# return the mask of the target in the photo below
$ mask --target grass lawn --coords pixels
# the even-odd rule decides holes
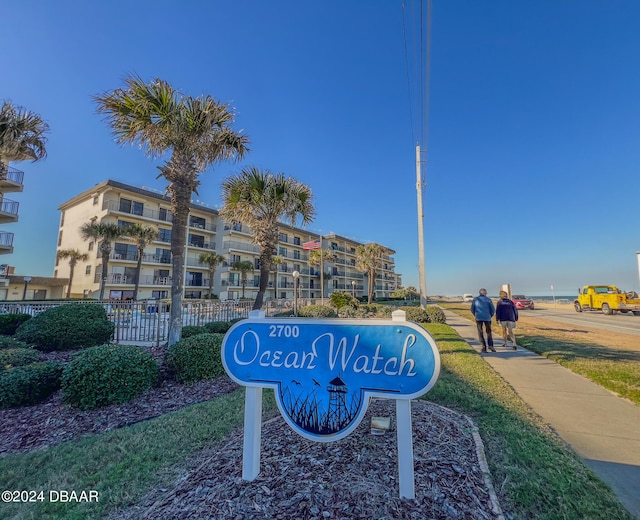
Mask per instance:
[[[436,340],[441,353],[442,367],[440,380],[424,398],[470,415],[479,426],[493,479],[502,507],[510,517],[517,519],[633,520],[614,495],[580,460],[520,399],[471,347],[448,326],[432,324],[427,327]],[[244,393],[242,389],[233,393],[128,427],[66,443],[41,451],[0,457],[0,471],[3,489],[26,490],[98,490],[100,499],[97,504],[53,504],[46,502],[27,504],[0,504],[0,518],[52,518],[77,519],[100,518],[112,511],[137,501],[148,489],[173,482],[187,458],[197,457],[201,450],[223,440],[225,434],[242,426]],[[271,392],[265,392],[265,415],[273,415],[275,407]]]

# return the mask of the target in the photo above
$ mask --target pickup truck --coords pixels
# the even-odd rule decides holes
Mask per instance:
[[[637,293],[633,292],[626,292],[619,290],[615,285],[587,285],[580,290],[577,298],[574,302],[575,311],[580,312],[589,310],[596,311],[600,310],[606,315],[611,315],[617,312],[625,313],[632,312],[635,316],[640,316],[640,299]]]

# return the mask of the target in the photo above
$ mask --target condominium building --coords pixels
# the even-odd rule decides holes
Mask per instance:
[[[150,189],[139,188],[108,179],[58,206],[61,214],[57,249],[62,250],[74,249],[89,254],[88,261],[76,264],[71,289],[71,296],[97,298],[103,273],[99,244],[81,239],[80,229],[86,222],[114,223],[122,227],[137,224],[154,227],[159,231],[158,239],[144,250],[139,281],[138,299],[158,299],[170,297],[172,271],[170,247],[173,217],[168,196]],[[299,297],[314,299],[328,296],[335,290],[345,290],[357,296],[367,295],[367,280],[355,267],[355,250],[362,243],[333,234],[323,236],[301,229],[281,224],[278,248],[278,260],[271,274],[265,298],[292,299],[297,285]],[[179,275],[184,277],[184,298],[205,298],[209,294],[209,267],[200,262],[201,253],[215,251],[226,259],[214,272],[213,291],[221,300],[254,299],[259,288],[259,248],[254,244],[252,230],[243,224],[231,224],[224,222],[215,209],[191,203],[188,221],[185,271]],[[137,249],[133,241],[123,238],[113,244],[105,285],[105,299],[128,299],[132,297],[136,280]],[[377,298],[387,297],[399,287],[399,275],[394,272],[393,250],[389,249],[376,280],[375,294]],[[320,265],[312,265],[309,261],[309,243],[335,252],[334,262],[323,262],[321,275]],[[67,260],[58,259],[54,271],[54,277],[68,278],[70,269]],[[253,268],[249,270],[238,270],[238,262],[249,262]]]

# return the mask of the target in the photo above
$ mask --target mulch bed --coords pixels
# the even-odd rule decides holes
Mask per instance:
[[[242,430],[235,432],[223,442],[199,453],[195,459],[185,462],[181,478],[171,486],[154,489],[135,505],[111,515],[111,519],[195,519],[236,520],[259,519],[435,519],[503,519],[489,476],[481,441],[474,424],[463,415],[425,401],[412,401],[415,480],[415,500],[399,499],[399,493],[394,401],[378,399],[373,401],[360,426],[348,437],[337,442],[321,443],[306,440],[290,429],[279,415],[262,426],[261,472],[253,482],[242,481]],[[44,449],[89,434],[94,434],[140,422],[235,390],[238,386],[228,376],[186,386],[165,378],[162,385],[127,403],[89,411],[80,411],[63,404],[61,391],[39,405],[0,411],[0,455]],[[371,435],[370,427],[371,416],[391,417],[393,427],[383,435]],[[48,356],[64,361],[62,352]],[[158,358],[162,352],[151,352]]]
[[[238,520],[259,519],[305,520],[336,519],[432,519],[436,520],[467,519],[503,519],[490,481],[477,431],[467,417],[424,401],[413,401],[412,406],[414,440],[415,500],[399,498],[395,404],[389,400],[375,400],[358,428],[348,437],[337,442],[321,443],[306,440],[290,429],[280,416],[267,422],[262,427],[261,472],[252,482],[242,481],[242,431],[236,432],[222,445],[201,453],[184,468],[181,478],[171,486],[155,489],[136,505],[111,515],[109,520],[158,519],[174,520],[191,519]],[[383,435],[371,435],[370,427],[371,416],[392,417],[392,428]]]

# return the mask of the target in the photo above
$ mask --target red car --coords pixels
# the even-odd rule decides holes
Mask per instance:
[[[534,310],[534,302],[530,299],[523,295],[513,295],[513,301],[518,309],[527,309]]]

